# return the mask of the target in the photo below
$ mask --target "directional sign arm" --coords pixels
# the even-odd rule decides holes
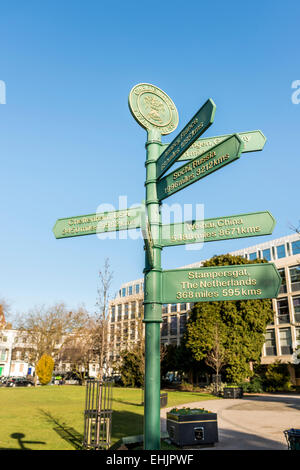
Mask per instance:
[[[53,232],[56,238],[65,238],[100,233],[138,228],[141,226],[141,206],[117,211],[90,214],[86,215],[58,219],[53,228]]]
[[[179,157],[178,161],[189,161],[196,157],[198,157],[206,152],[212,148],[212,147],[230,137],[230,134],[225,135],[217,136],[205,138],[201,138],[196,141],[191,145],[187,151]],[[265,144],[267,140],[263,133],[259,130],[243,132],[236,133],[240,137],[244,144],[243,148],[242,153],[249,153],[263,150]],[[162,152],[166,150],[170,144],[162,144]]]
[[[162,303],[198,302],[205,301],[223,301],[276,298],[279,292],[281,282],[281,278],[274,264],[275,263],[257,263],[250,264],[183,269],[163,271]]]
[[[215,171],[239,158],[243,147],[243,142],[237,134],[234,134],[222,142],[216,145],[208,152],[202,156],[195,158],[167,175],[157,182],[157,194],[159,199],[162,200],[169,196]]]
[[[163,247],[195,243],[234,239],[248,237],[268,235],[272,233],[276,223],[274,218],[269,211],[246,214],[242,214],[187,222],[162,225],[161,236],[161,243]]]
[[[156,164],[157,178],[160,178],[179,158],[209,127],[213,122],[215,114],[216,106],[212,99],[209,99],[200,109],[179,134],[163,152],[158,159]]]

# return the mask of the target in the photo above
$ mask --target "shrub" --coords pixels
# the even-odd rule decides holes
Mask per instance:
[[[273,363],[268,365],[265,375],[264,385],[267,392],[279,392],[290,391],[292,387],[292,384],[290,379],[290,375],[286,364],[280,363],[282,362],[278,360]]]
[[[264,391],[263,387],[262,378],[258,376],[255,376],[251,378],[250,382],[244,382],[239,385],[243,390],[243,392],[250,393],[261,393]]]
[[[39,360],[36,366],[36,373],[39,379],[39,382],[43,385],[44,385],[48,384],[51,380],[54,367],[54,361],[51,356],[44,354]]]

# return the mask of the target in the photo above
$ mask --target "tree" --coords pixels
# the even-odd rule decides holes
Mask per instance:
[[[48,384],[51,380],[54,367],[54,361],[52,357],[46,354],[43,354],[41,358],[39,360],[36,365],[36,375],[38,376],[40,384],[44,385]]]
[[[120,356],[121,358],[121,363],[119,367],[119,372],[121,376],[122,381],[125,386],[140,387],[144,386],[144,355],[141,355],[139,350],[132,350],[122,351]]]
[[[194,307],[187,323],[186,346],[192,353],[196,360],[206,359],[210,366],[214,364],[216,370],[225,366],[226,380],[234,383],[239,382],[252,375],[252,362],[259,362],[263,345],[265,340],[265,330],[267,325],[273,318],[271,299],[262,300],[249,300],[206,302],[197,303]],[[205,266],[220,266],[246,264],[264,262],[264,260],[258,260],[250,261],[240,256],[223,255],[214,257],[203,264]]]
[[[8,315],[10,311],[10,307],[4,298],[0,299],[0,329],[7,327],[7,315]],[[11,326],[10,324],[9,326]]]
[[[77,376],[82,384],[84,384],[86,378],[89,374],[90,365],[98,360],[95,356],[94,348],[95,340],[95,330],[98,326],[95,320],[88,315],[88,312],[85,312],[85,317],[82,321],[82,324],[64,339],[63,343],[56,357],[60,363],[68,364],[68,368]]]
[[[123,349],[120,354],[120,359],[113,366],[115,372],[121,375],[121,380],[125,386],[129,386],[144,387],[145,358],[145,344],[143,320],[144,311],[143,304],[139,301],[139,311],[135,321],[135,326],[137,329],[137,336],[138,340],[130,343],[123,343]],[[130,301],[136,300],[140,300],[139,296],[132,296]]]
[[[98,354],[99,371],[98,378],[102,379],[104,371],[105,362],[108,361],[110,345],[108,340],[109,316],[109,312],[108,307],[110,299],[110,293],[113,277],[113,273],[110,269],[109,259],[107,257],[105,260],[103,269],[99,271],[100,285],[98,289],[98,297],[97,302],[98,312],[96,315],[96,326],[94,330],[94,352]]]
[[[81,307],[73,311],[69,311],[63,303],[46,308],[45,306],[37,307],[29,312],[25,317],[18,320],[18,328],[29,347],[26,351],[26,359],[31,365],[35,367],[40,358],[45,354],[49,355],[54,359],[61,347],[66,336],[79,329],[86,321],[86,313],[85,309]]]

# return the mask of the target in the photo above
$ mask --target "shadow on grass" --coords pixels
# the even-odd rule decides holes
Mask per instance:
[[[10,435],[10,437],[17,440],[18,446],[17,448],[11,448],[13,447],[7,448],[0,448],[1,451],[8,450],[6,451],[14,450],[12,451],[27,450],[34,450],[32,449],[27,447],[28,444],[46,444],[46,442],[42,441],[26,441],[24,440],[25,434],[21,433],[14,433]]]
[[[138,406],[142,406],[143,404],[142,400],[141,402],[130,402],[122,399],[118,399],[114,398],[113,401],[116,402],[128,405]]]
[[[54,425],[53,429],[61,438],[67,442],[76,450],[82,450],[83,446],[83,435],[81,434],[72,427],[68,426],[66,423],[62,422],[57,418],[53,416],[50,412],[40,409],[40,412],[46,419],[50,424]]]
[[[112,447],[110,448],[115,448],[117,443],[118,444],[122,442],[122,438],[130,436],[143,434],[143,415],[136,413],[125,411],[115,411],[114,409],[112,419]]]

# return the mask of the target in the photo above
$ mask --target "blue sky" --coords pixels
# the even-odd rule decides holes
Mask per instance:
[[[145,149],[146,133],[131,116],[127,103],[130,90],[137,82],[153,83],[166,92],[175,103],[179,113],[179,126],[173,134],[163,137],[163,142],[170,142],[208,98],[212,98],[217,107],[214,123],[203,136],[209,136],[260,129],[268,139],[263,151],[245,154],[236,162],[173,195],[166,203],[205,203],[205,218],[250,212],[270,210],[277,222],[273,235],[269,236],[205,244],[201,251],[186,251],[183,246],[163,249],[163,268],[176,267],[291,233],[290,224],[297,225],[299,220],[299,141],[300,105],[292,103],[292,81],[300,80],[299,55],[299,1],[210,2],[188,1],[117,2],[81,1],[32,1],[12,1],[1,5],[0,53],[0,79],[6,83],[6,104],[0,104],[0,150],[1,172],[0,201],[0,295],[11,304],[12,313],[25,313],[33,306],[63,301],[71,308],[83,303],[90,311],[94,310],[97,294],[98,272],[108,256],[114,273],[113,292],[117,291],[121,283],[140,277],[145,263],[142,240],[99,240],[95,235],[58,240],[53,237],[52,228],[57,218],[93,213],[101,203],[109,203],[118,208],[118,196],[127,196],[128,204],[139,203],[145,196]]]

